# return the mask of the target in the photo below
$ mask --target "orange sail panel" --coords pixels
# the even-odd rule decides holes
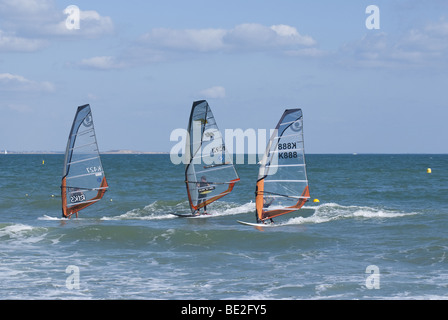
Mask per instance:
[[[294,211],[299,210],[310,197],[306,170],[303,131],[303,117],[301,109],[289,109],[284,112],[272,135],[268,144],[264,155],[260,163],[259,173],[256,188],[256,213],[257,221],[262,221],[276,217]]]
[[[62,205],[62,216],[68,218],[73,214],[77,214],[81,210],[100,200],[104,195],[108,187],[98,148],[90,106],[88,104],[78,107],[72,126],[68,140],[65,154],[64,167],[61,185]]]
[[[209,104],[204,100],[194,102],[191,111],[188,126],[188,134],[186,146],[185,163],[185,180],[190,207],[193,214],[197,213],[200,209],[225,196],[231,192],[236,182],[240,180],[234,167],[231,155],[226,150],[222,135],[219,130]]]

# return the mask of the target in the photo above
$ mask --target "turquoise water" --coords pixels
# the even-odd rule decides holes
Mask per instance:
[[[0,299],[249,299],[446,299],[448,295],[448,155],[307,155],[311,199],[319,198],[320,203],[309,201],[297,216],[292,214],[276,219],[278,227],[261,230],[238,224],[237,220],[254,221],[254,193],[258,167],[254,165],[236,165],[241,179],[230,195],[208,207],[212,217],[195,219],[176,218],[170,212],[185,213],[189,211],[184,181],[184,167],[171,164],[169,155],[104,155],[102,159],[110,187],[103,200],[81,212],[79,219],[61,220],[60,182],[64,155],[0,155]]]

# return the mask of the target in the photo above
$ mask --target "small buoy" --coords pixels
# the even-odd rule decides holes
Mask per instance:
[[[42,164],[43,166],[45,162],[43,161],[45,160],[42,160]]]
[[[110,199],[111,203],[113,200],[114,199]]]
[[[313,202],[318,203],[320,202],[319,199],[314,199]]]
[[[432,172],[431,168],[428,168],[427,171],[427,173],[432,173]]]
[[[26,197],[28,197],[28,194],[25,194]]]
[[[56,196],[53,194],[50,196],[53,198]]]

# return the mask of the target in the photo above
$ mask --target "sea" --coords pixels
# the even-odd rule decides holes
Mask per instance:
[[[247,163],[235,165],[240,178],[232,193],[208,206],[209,216],[197,218],[179,218],[171,213],[189,213],[189,207],[184,179],[184,165],[172,163],[168,154],[102,154],[102,162],[110,188],[102,200],[80,212],[78,218],[62,219],[60,187],[64,158],[63,154],[0,154],[0,300],[230,300],[252,301],[287,300],[446,300],[448,296],[448,154],[307,154],[306,159],[311,198],[300,211],[276,218],[275,227],[260,228],[239,224],[237,220],[255,222],[254,192],[259,166]]]

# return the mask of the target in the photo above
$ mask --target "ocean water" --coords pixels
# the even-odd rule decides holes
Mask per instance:
[[[209,206],[211,217],[194,219],[178,218],[169,212],[189,212],[184,180],[184,165],[173,165],[168,155],[102,155],[102,161],[111,188],[100,202],[80,212],[79,219],[61,220],[60,182],[64,155],[9,155],[0,155],[0,299],[89,299],[236,300],[401,299],[447,299],[448,292],[448,155],[306,155],[311,197],[321,202],[309,201],[299,213],[277,218],[278,227],[259,229],[238,224],[237,220],[254,221],[254,192],[258,169],[257,165],[243,164],[235,166],[241,179],[232,193]]]

